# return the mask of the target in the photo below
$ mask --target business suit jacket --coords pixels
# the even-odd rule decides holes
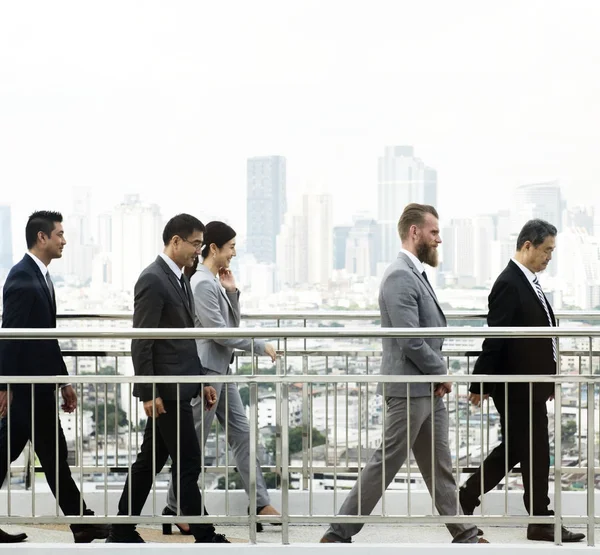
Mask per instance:
[[[193,327],[193,300],[187,296],[176,276],[163,259],[159,255],[140,275],[134,289],[134,305],[133,328],[180,328]],[[131,349],[135,375],[148,376],[182,375],[186,376],[203,374],[203,369],[197,354],[194,339],[133,339]],[[177,384],[156,384],[156,397],[160,396],[163,400],[177,400]],[[133,394],[143,401],[153,400],[152,384],[135,384]],[[199,384],[180,384],[180,400],[185,401],[195,397],[199,391]],[[189,280],[184,276],[189,290]]]
[[[206,266],[199,264],[196,272],[191,279],[195,308],[195,326],[199,328],[226,328],[239,327],[240,319],[239,290],[232,292],[225,291],[218,280]],[[226,374],[232,359],[232,355],[235,348],[246,351],[251,351],[251,340],[244,338],[231,338],[227,339],[197,339],[197,346],[198,354],[204,368],[219,374]],[[265,355],[265,341],[254,340],[254,349],[257,355]]]
[[[379,295],[379,303],[382,327],[446,327],[446,319],[431,286],[416,268],[408,256],[401,252],[396,260],[387,268],[382,279]],[[441,353],[444,338],[382,338],[383,352],[381,370],[382,375],[447,375],[447,367]],[[407,397],[407,384],[395,384],[387,383],[385,390],[386,397]],[[430,384],[411,384],[410,397],[429,396],[431,389]]]
[[[3,289],[3,305],[2,328],[56,328],[56,305],[51,295],[45,278],[34,260],[27,254],[10,270]],[[0,374],[10,376],[28,375],[41,376],[68,375],[57,339],[49,340],[12,340],[0,341]],[[30,391],[28,386],[14,385],[11,389],[16,393]],[[37,385],[36,391],[54,391],[54,385]],[[0,389],[6,390],[6,384],[2,384]]]
[[[495,282],[488,298],[488,327],[508,327],[515,326],[542,327],[549,326],[548,318],[541,301],[533,287],[521,269],[511,260]],[[552,340],[543,338],[489,338],[484,341],[481,354],[476,362],[473,374],[540,375],[556,374],[556,363],[553,357]],[[529,401],[529,384],[509,384],[509,401]],[[554,392],[553,384],[536,384],[533,388],[533,401],[545,401]],[[485,384],[484,392],[494,395],[504,395],[504,384]],[[546,300],[553,324],[557,325],[550,303]],[[473,383],[470,390],[479,394],[480,384]]]

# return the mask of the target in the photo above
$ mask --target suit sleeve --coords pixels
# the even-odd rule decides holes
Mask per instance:
[[[416,328],[420,327],[419,309],[418,298],[420,294],[415,286],[412,277],[406,280],[406,272],[400,271],[390,275],[383,287],[383,299],[393,327],[404,328]],[[423,374],[434,375],[447,375],[447,368],[439,353],[433,350],[423,338],[396,338],[401,349]]]
[[[2,328],[24,328],[31,327],[29,320],[34,301],[33,290],[34,284],[31,276],[25,272],[19,272],[12,275],[5,285],[3,295]],[[2,356],[0,362],[0,374],[13,376],[22,374],[19,364],[21,350],[26,347],[24,340],[5,340],[0,342]],[[0,389],[6,391],[6,384],[1,384]]]
[[[164,303],[164,299],[161,293],[162,285],[158,277],[150,273],[140,276],[134,288],[134,305],[133,328],[158,328],[159,326]],[[135,375],[142,376],[154,376],[153,346],[155,341],[151,339],[133,339],[131,349]],[[145,401],[152,400],[152,384],[139,384],[140,400]]]
[[[489,327],[509,327],[514,325],[514,317],[518,307],[519,300],[516,288],[507,280],[494,284],[488,300],[488,313],[487,322]],[[473,374],[503,374],[503,369],[501,365],[502,353],[509,339],[503,338],[486,338],[483,343],[482,352],[475,364]],[[480,393],[480,384],[473,382],[469,390],[474,393]],[[494,384],[484,384],[484,393],[490,393]]]
[[[203,328],[226,328],[228,327],[222,315],[218,297],[220,294],[216,287],[216,284],[207,280],[202,280],[195,284],[193,293],[194,299],[196,315]],[[225,347],[240,349],[246,351],[251,351],[252,340],[244,338],[221,338],[212,340]],[[265,354],[265,342],[258,340],[254,340],[254,346],[255,352],[261,355]],[[237,305],[239,315],[239,303],[237,297],[232,305],[235,318],[235,308]]]

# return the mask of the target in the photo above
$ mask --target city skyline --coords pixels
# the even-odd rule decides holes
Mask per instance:
[[[368,8],[335,1],[287,5],[277,2],[235,3],[235,8],[202,2],[146,5],[141,19],[138,4],[126,1],[104,3],[101,9],[82,2],[59,0],[55,2],[4,3],[0,19],[0,130],[2,202],[12,204],[15,237],[21,237],[21,223],[36,208],[55,208],[67,213],[70,192],[74,186],[89,186],[99,193],[93,210],[107,211],[126,194],[141,194],[148,203],[158,204],[165,215],[188,211],[208,220],[227,216],[241,235],[246,226],[244,195],[247,157],[277,154],[286,156],[290,204],[305,192],[323,192],[333,195],[333,224],[341,224],[360,207],[376,214],[377,171],[374,161],[386,145],[413,145],[419,157],[437,170],[441,219],[459,218],[509,204],[511,191],[522,184],[559,180],[570,204],[599,203],[600,161],[595,153],[600,142],[600,74],[596,69],[600,46],[596,30],[600,19],[599,3],[574,1],[567,10],[559,1],[504,2],[484,9],[479,1],[370,2]],[[399,34],[397,21],[407,22]]]

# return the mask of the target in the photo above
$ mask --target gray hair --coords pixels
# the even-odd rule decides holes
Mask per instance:
[[[555,237],[557,234],[557,230],[555,226],[544,220],[540,219],[534,219],[528,221],[521,230],[518,237],[516,247],[519,252],[527,241],[531,242],[534,247],[537,247],[545,241],[547,237]]]

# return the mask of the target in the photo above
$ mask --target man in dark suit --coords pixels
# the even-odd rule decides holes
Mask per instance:
[[[190,400],[198,395],[200,387],[198,383],[190,384],[153,384],[135,384],[133,394],[141,399],[148,419],[140,452],[132,467],[119,502],[119,515],[140,515],[152,486],[154,478],[153,464],[157,474],[163,468],[170,455],[172,462],[172,481],[176,493],[180,487],[181,514],[188,516],[205,514],[201,494],[197,482],[201,466],[201,452],[196,434]],[[194,304],[189,281],[181,269],[193,265],[203,245],[204,225],[193,216],[181,214],[172,218],[166,225],[163,233],[164,251],[141,274],[135,286],[133,326],[139,328],[194,328]],[[195,339],[166,339],[156,340],[141,339],[132,341],[132,357],[135,374],[139,376],[201,376],[204,372],[198,356]],[[145,543],[132,524],[113,524],[107,542]],[[216,533],[212,524],[189,524],[197,543],[229,543],[225,536]],[[215,389],[207,385],[204,392],[206,406],[212,406],[216,400]],[[131,506],[128,498],[131,490]],[[179,438],[177,433],[179,420]]]
[[[67,445],[57,414],[57,403],[54,385],[36,385],[32,394],[32,384],[14,384],[8,393],[7,384],[0,384],[0,484],[4,482],[7,472],[8,427],[7,413],[10,409],[10,460],[14,461],[23,450],[28,440],[32,440],[36,452],[50,488],[65,515],[80,515],[81,494],[72,478],[67,459]],[[28,250],[23,259],[11,269],[4,286],[2,328],[56,328],[56,302],[53,284],[48,269],[51,260],[61,257],[65,242],[61,213],[41,211],[31,215],[26,226],[26,241]],[[0,342],[0,376],[38,376],[68,375],[57,340],[35,340],[29,341],[8,340]],[[95,539],[107,538],[108,525],[78,525],[70,525],[76,543],[88,543]],[[60,386],[63,411],[70,413],[76,409],[77,397],[72,386],[67,383]],[[0,543],[20,542],[26,538],[26,534],[10,535],[0,530]],[[83,502],[83,515],[93,514]],[[58,434],[58,455],[56,451],[55,434]],[[32,399],[34,416],[32,421]],[[58,483],[56,466],[58,462]]]
[[[532,515],[545,516],[555,514],[549,509],[548,478],[550,461],[548,423],[546,402],[553,399],[554,385],[549,383],[533,384],[531,412],[529,402],[529,384],[508,384],[508,400],[506,396],[505,384],[487,384],[482,393],[479,384],[472,383],[469,398],[474,405],[480,406],[482,398],[492,397],[501,420],[502,443],[489,454],[481,466],[460,489],[460,501],[465,514],[472,514],[479,501],[482,473],[484,494],[494,488],[505,476],[505,455],[508,450],[508,471],[519,462],[523,479],[525,508]],[[552,308],[541,288],[536,274],[546,269],[555,247],[556,228],[547,222],[537,219],[526,222],[518,237],[516,254],[494,284],[489,297],[488,325],[503,327],[530,326],[534,327],[555,326],[556,322]],[[489,338],[484,341],[482,352],[475,365],[474,374],[548,375],[557,373],[556,339],[532,338]],[[554,541],[554,524],[529,524],[526,537],[531,540]],[[584,534],[571,532],[562,527],[562,542],[575,542],[584,539]],[[530,417],[532,424],[531,437],[533,449],[530,466]]]

